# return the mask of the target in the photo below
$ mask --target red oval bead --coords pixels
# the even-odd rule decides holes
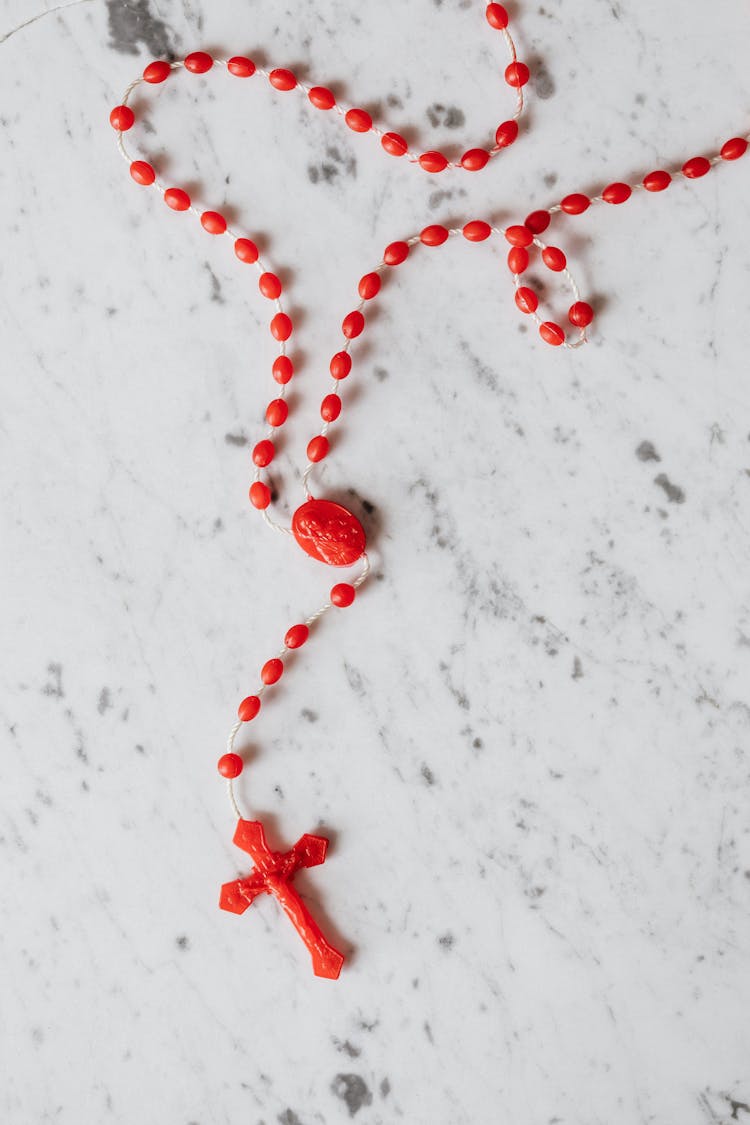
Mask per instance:
[[[508,15],[506,9],[500,3],[491,3],[487,5],[485,16],[488,22],[494,29],[503,30],[508,26]]]
[[[150,63],[146,66],[143,72],[144,81],[154,84],[163,82],[170,74],[172,69],[170,63],[162,60],[158,60]]]
[[[220,235],[226,232],[227,226],[226,220],[221,213],[214,211],[206,211],[201,214],[200,220],[203,227],[207,232],[213,235]]]
[[[131,108],[125,105],[118,105],[112,109],[109,120],[113,128],[118,131],[123,132],[129,130],[135,122],[135,116]]]
[[[515,297],[516,304],[520,311],[526,314],[531,314],[535,312],[538,306],[538,299],[534,291],[527,287],[521,287],[516,290]]]
[[[278,277],[271,272],[265,272],[260,276],[258,284],[261,294],[268,299],[275,300],[281,295],[282,290],[282,286]]]
[[[331,603],[335,606],[341,608],[345,608],[351,605],[354,601],[356,592],[354,587],[347,583],[340,583],[331,588],[330,595]]]
[[[512,273],[519,275],[523,273],[527,268],[529,264],[529,254],[526,248],[522,247],[512,247],[508,253],[507,260],[508,266]]]
[[[310,499],[296,510],[292,518],[291,528],[297,542],[307,554],[318,560],[334,566],[348,566],[357,561],[364,553],[366,542],[364,530],[354,515],[341,505],[328,500]]]
[[[669,186],[672,181],[672,177],[668,172],[661,170],[655,170],[646,175],[643,180],[643,185],[645,189],[651,192],[659,192],[664,190]]]
[[[499,148],[507,147],[514,143],[518,136],[519,128],[517,121],[513,120],[508,120],[500,124],[496,130],[495,139],[496,146]]]
[[[507,241],[513,246],[528,247],[533,241],[533,234],[525,225],[511,225],[504,231],[504,235]]]
[[[250,721],[256,717],[261,707],[261,699],[257,696],[253,695],[245,698],[240,704],[238,710],[238,717],[244,722]]]
[[[213,59],[208,53],[202,52],[192,52],[185,58],[184,63],[185,68],[192,73],[201,74],[208,72],[213,65]]]
[[[155,182],[155,173],[153,168],[149,163],[139,160],[131,162],[130,169],[130,174],[133,180],[138,184],[142,186],[149,186]]]
[[[381,280],[378,272],[373,272],[363,276],[360,280],[358,287],[359,296],[364,300],[369,300],[375,297],[381,288]]]
[[[352,108],[346,112],[344,119],[348,127],[354,131],[362,133],[369,131],[372,127],[372,119],[369,113],[359,108]]]
[[[287,632],[284,639],[284,643],[285,647],[292,650],[302,647],[306,642],[309,636],[309,629],[307,625],[303,624],[298,624],[291,627]]]
[[[352,359],[348,352],[340,351],[332,357],[329,368],[330,373],[335,380],[341,380],[347,377],[351,370],[352,364]]]
[[[744,155],[748,147],[748,141],[740,137],[734,137],[725,142],[720,151],[720,155],[722,159],[729,161],[738,159]]]
[[[190,197],[184,190],[177,188],[167,188],[164,193],[164,201],[170,208],[176,211],[184,211],[189,209],[190,205]]]
[[[508,66],[505,71],[505,80],[508,85],[515,88],[519,88],[527,84],[529,80],[530,74],[528,66],[521,62],[515,61]]]
[[[269,73],[269,81],[275,89],[282,91],[288,91],[294,89],[298,83],[295,75],[291,70],[282,68],[276,68]]]
[[[407,257],[409,253],[409,245],[403,241],[397,241],[388,245],[385,250],[383,255],[383,259],[386,264],[390,266],[394,266],[403,262]]]
[[[258,248],[252,240],[245,238],[237,238],[234,243],[234,251],[237,258],[244,263],[249,264],[254,264],[258,258]]]
[[[284,668],[283,662],[279,658],[274,658],[267,661],[263,666],[261,670],[261,679],[264,684],[268,685],[272,685],[278,682],[283,674]]]
[[[710,171],[711,165],[708,159],[699,156],[691,159],[685,162],[682,167],[682,172],[685,177],[690,178],[700,178]]]
[[[615,205],[623,203],[628,200],[632,193],[630,186],[621,182],[615,182],[604,188],[602,192],[602,199],[609,204]]]
[[[568,317],[571,323],[578,327],[586,327],[591,323],[594,317],[594,310],[587,302],[577,301],[569,308]]]
[[[320,410],[321,416],[325,422],[330,422],[335,421],[340,415],[342,406],[340,396],[334,392],[325,396],[322,401]]]
[[[539,328],[540,335],[544,341],[553,346],[559,346],[563,344],[565,339],[565,335],[563,330],[557,323],[548,321],[541,324]]]
[[[277,313],[272,319],[270,323],[270,329],[271,333],[276,340],[281,342],[288,340],[292,333],[293,329],[293,324],[291,319],[286,313]]]
[[[489,224],[483,221],[473,220],[464,225],[462,232],[464,237],[468,240],[474,242],[482,241],[488,238],[491,233],[491,228]]]
[[[443,244],[449,237],[449,232],[444,226],[437,224],[433,224],[423,229],[420,235],[420,241],[427,246],[438,246]]]
[[[293,365],[291,359],[285,355],[281,355],[276,358],[272,366],[272,371],[273,377],[278,384],[285,385],[290,381],[293,375],[294,371]]]
[[[317,435],[309,441],[306,452],[309,461],[315,463],[319,462],[325,458],[329,452],[330,446],[328,439],[325,435]]]
[[[535,234],[542,234],[548,227],[551,220],[551,216],[548,210],[538,210],[529,214],[525,220],[524,225]]]
[[[430,151],[421,155],[418,159],[420,166],[426,171],[430,173],[437,173],[445,169],[448,162],[446,158],[442,153],[435,151]]]
[[[342,323],[342,332],[347,339],[352,339],[358,337],[365,327],[365,319],[362,313],[356,310],[346,315]]]
[[[271,495],[269,487],[263,482],[257,481],[252,484],[249,490],[249,497],[251,502],[256,509],[263,510],[267,508],[271,501]]]
[[[580,214],[586,211],[590,205],[590,199],[585,194],[579,193],[574,193],[564,197],[560,204],[562,210],[568,214]]]
[[[266,467],[273,461],[275,454],[275,447],[272,441],[266,439],[259,442],[255,445],[252,455],[252,459],[255,465],[259,467]]]
[[[408,145],[405,139],[401,135],[394,132],[387,132],[381,138],[381,144],[384,150],[390,154],[397,157],[402,156],[408,151]]]
[[[254,62],[248,58],[243,56],[234,56],[227,61],[227,69],[232,75],[241,78],[251,77],[255,72],[256,68]]]
[[[277,428],[283,425],[287,419],[288,415],[288,405],[285,400],[281,398],[277,398],[269,403],[267,407],[265,416],[266,420],[272,427]]]
[[[564,270],[567,264],[565,253],[557,247],[549,246],[543,249],[542,254],[542,258],[546,266],[551,270],[555,272],[560,272]]]
[[[242,773],[244,766],[242,758],[238,755],[234,753],[226,753],[218,761],[217,768],[220,775],[228,779],[233,779],[237,777]]]
[[[486,150],[479,148],[474,148],[463,154],[460,161],[461,165],[465,170],[476,171],[483,169],[489,161],[489,154]]]
[[[330,110],[336,105],[333,93],[327,88],[320,86],[312,87],[308,92],[308,98],[312,105],[321,110]]]

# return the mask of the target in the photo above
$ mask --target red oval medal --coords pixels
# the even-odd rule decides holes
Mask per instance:
[[[310,499],[294,512],[291,528],[297,543],[308,555],[331,566],[348,566],[354,563],[365,553],[366,538],[362,525],[346,508],[330,500]]]

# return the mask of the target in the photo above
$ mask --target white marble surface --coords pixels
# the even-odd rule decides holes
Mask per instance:
[[[338,984],[313,979],[301,944],[270,899],[238,918],[216,909],[218,885],[244,868],[215,764],[234,708],[289,623],[317,606],[330,576],[266,530],[246,503],[250,451],[271,386],[264,307],[225,247],[130,183],[106,116],[151,56],[203,47],[293,66],[413,131],[422,147],[479,140],[513,105],[497,73],[505,60],[474,2],[232,3],[227,0],[90,0],[43,16],[44,0],[4,0],[0,6],[2,119],[3,502],[2,795],[3,1125],[58,1123],[460,1125],[727,1125],[750,1120],[750,768],[750,393],[748,371],[750,157],[658,196],[595,212],[557,227],[585,293],[596,295],[601,312],[588,347],[561,355],[539,342],[516,311],[498,248],[454,245],[402,268],[360,348],[336,447],[318,488],[368,505],[377,579],[308,646],[254,729],[240,797],[274,824],[279,844],[324,825],[335,841],[330,859],[301,885],[351,958]],[[488,216],[503,224],[574,189],[595,187],[709,150],[747,127],[747,6],[552,0],[513,8],[520,55],[533,63],[526,137],[481,175],[430,178],[259,83],[183,78],[142,103],[148,114],[132,140],[207,204],[224,205],[287,275],[305,357],[279,485],[298,502],[300,458],[328,380],[321,374],[360,277],[388,242],[432,222]]]

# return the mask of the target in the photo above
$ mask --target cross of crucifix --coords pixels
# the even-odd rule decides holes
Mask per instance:
[[[284,853],[270,851],[261,822],[239,819],[233,842],[252,857],[256,867],[249,876],[224,884],[221,889],[219,904],[222,909],[239,914],[243,913],[259,894],[268,893],[276,897],[310,951],[315,975],[330,979],[338,979],[344,958],[326,939],[299,895],[291,885],[291,880],[299,869],[318,865],[324,862],[329,840],[323,837],[310,834],[303,835],[291,849]]]

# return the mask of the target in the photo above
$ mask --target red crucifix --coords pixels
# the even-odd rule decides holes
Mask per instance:
[[[318,865],[324,862],[329,840],[320,836],[304,834],[286,854],[269,850],[262,822],[239,819],[233,842],[251,856],[256,868],[249,876],[222,885],[219,903],[221,908],[241,915],[260,893],[273,894],[282,906],[311,953],[315,976],[337,980],[345,957],[328,943],[300,897],[291,885],[291,880],[299,869]]]

